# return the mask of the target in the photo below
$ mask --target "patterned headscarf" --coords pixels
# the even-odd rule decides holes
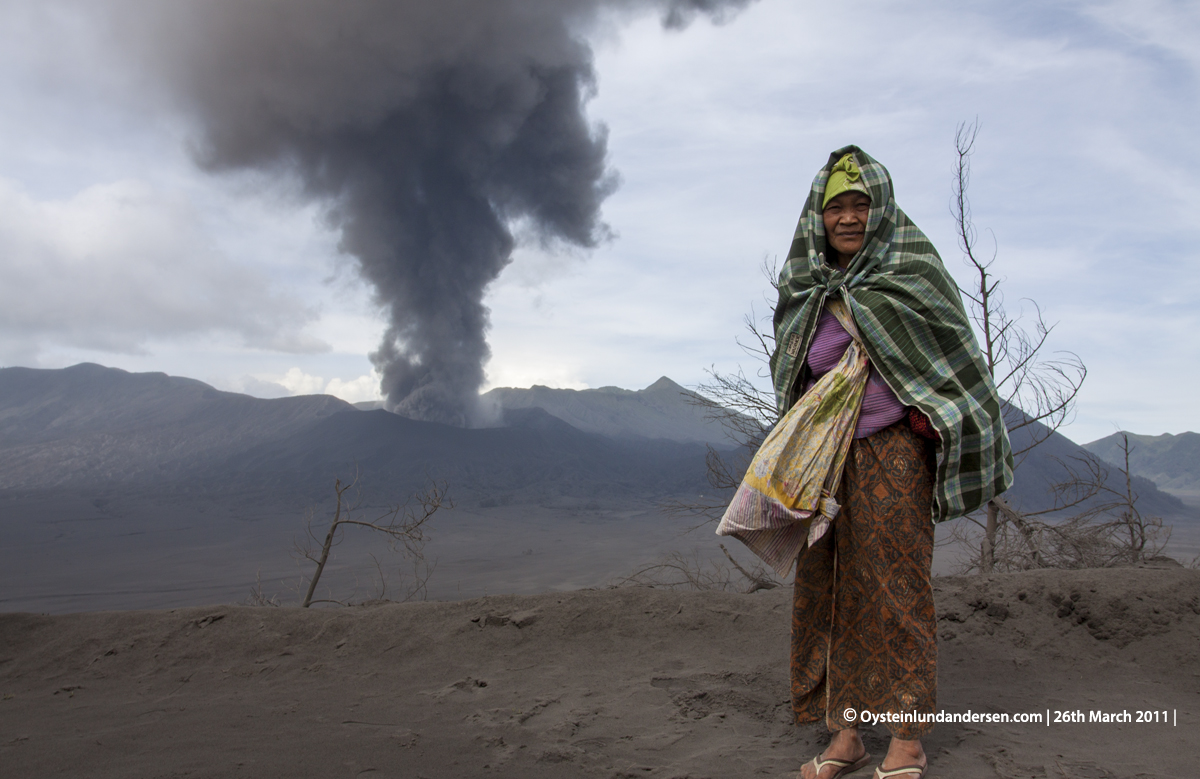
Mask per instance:
[[[814,180],[779,281],[779,298],[774,317],[776,349],[770,361],[780,412],[788,410],[801,392],[797,382],[827,297],[838,296],[847,301],[872,363],[903,404],[914,406],[928,416],[939,433],[933,509],[934,522],[954,518],[975,510],[1012,485],[1013,460],[997,391],[977,343],[958,290],[930,241],[895,204],[889,171],[856,146],[836,150]],[[826,239],[821,212],[830,171],[848,154],[852,154],[872,200],[863,245],[845,270],[825,263]]]
[[[846,192],[857,191],[869,195],[870,193],[865,184],[861,179],[860,170],[855,161],[852,153],[847,153],[831,168],[822,202],[822,210],[835,197]]]

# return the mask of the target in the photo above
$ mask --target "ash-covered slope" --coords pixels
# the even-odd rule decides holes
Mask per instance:
[[[502,409],[506,427],[471,430],[407,419],[381,410],[363,411],[328,395],[265,400],[217,390],[201,382],[158,373],[136,374],[84,363],[63,370],[0,369],[0,490],[76,489],[127,485],[159,491],[217,494],[230,491],[267,490],[304,494],[326,492],[332,478],[360,472],[379,487],[403,494],[431,477],[452,481],[459,495],[576,496],[620,495],[626,497],[705,492],[704,442],[728,442],[724,429],[690,401],[691,393],[665,377],[643,390],[496,389],[484,396]],[[1031,511],[1049,506],[1049,487],[1068,477],[1065,466],[1090,454],[1057,432],[1038,445],[1019,465],[1010,500]],[[1143,513],[1172,518],[1194,518],[1194,511],[1144,478],[1135,480]],[[1035,423],[1013,434],[1015,450],[1045,431]],[[1166,462],[1197,435],[1172,437],[1173,448],[1156,462]],[[1155,449],[1139,440],[1139,449]]]
[[[620,442],[596,434],[583,432],[535,407],[509,416],[507,428],[466,429],[409,419],[383,410],[350,412],[329,417],[290,436],[238,454],[225,464],[230,471],[251,473],[268,483],[311,483],[337,473],[345,475],[360,471],[364,479],[379,489],[399,493],[412,490],[430,478],[450,482],[456,495],[478,497],[501,495],[539,500],[554,496],[623,498],[674,495],[704,489],[704,449],[699,445],[662,441]]]
[[[1123,467],[1124,457],[1121,436],[1127,434],[1130,446],[1130,469],[1135,473],[1151,480],[1161,489],[1177,495],[1200,498],[1200,433],[1186,432],[1177,435],[1167,434],[1155,436],[1119,432],[1084,445],[1084,448],[1110,463]]]
[[[664,376],[644,390],[632,391],[613,387],[585,390],[553,389],[537,385],[529,389],[497,388],[482,396],[510,415],[517,409],[541,409],[581,430],[598,433],[616,439],[653,439],[703,442],[721,446],[733,444],[724,428],[706,416],[704,409],[694,402],[694,394]],[[1016,430],[1012,437],[1014,450],[1025,449],[1034,438],[1045,439],[1019,461],[1015,483],[1006,496],[1016,505],[1031,512],[1053,506],[1052,487],[1070,478],[1068,466],[1086,472],[1080,461],[1089,457],[1089,452],[1059,433],[1050,434],[1037,422]],[[1198,519],[1195,511],[1145,478],[1135,477],[1135,487],[1139,494],[1139,509],[1144,513],[1171,519]],[[1200,435],[1186,434],[1173,442],[1172,452],[1186,451],[1191,444],[1200,450]],[[1159,472],[1173,474],[1178,485],[1188,477],[1177,474],[1181,466],[1177,463],[1170,466],[1159,462]],[[1152,476],[1142,468],[1135,467],[1135,473]],[[1111,479],[1118,475],[1115,468],[1109,468]]]
[[[82,364],[59,370],[41,370],[15,367],[0,369],[0,489],[27,489],[116,483],[152,483],[176,480],[223,461],[235,453],[290,436],[331,415],[353,409],[338,398],[321,395],[265,400],[218,390],[199,381],[157,373],[133,373],[92,364]]]
[[[528,389],[496,388],[482,395],[484,403],[493,404],[507,414],[520,409],[539,408],[581,430],[619,439],[663,439],[681,442],[706,443],[721,446],[735,445],[721,425],[708,417],[704,408],[697,404],[698,396],[664,376],[644,389],[635,391],[612,387],[582,390],[557,389],[536,385]]]
[[[538,408],[509,410],[506,427],[470,430],[409,419],[384,411],[359,411],[335,398],[317,396],[264,400],[220,392],[199,382],[153,374],[135,374],[88,365],[58,371],[0,370],[0,526],[6,542],[0,550],[0,608],[56,611],[190,603],[242,597],[259,577],[274,593],[288,588],[298,572],[290,553],[310,510],[318,523],[331,516],[334,479],[358,479],[366,507],[402,502],[432,479],[446,483],[457,509],[438,513],[436,539],[443,596],[458,592],[458,585],[488,591],[477,575],[482,570],[514,587],[551,586],[564,581],[599,583],[656,553],[678,530],[654,508],[660,500],[704,491],[705,447],[666,440],[615,440],[582,431]],[[361,566],[376,539],[351,533],[322,582],[343,596],[373,576]]]
[[[1079,445],[1057,432],[1046,437],[1045,427],[1034,423],[1016,431],[1011,437],[1015,452],[1027,447],[1032,437],[1045,438],[1018,463],[1014,486],[1006,495],[1013,504],[1028,511],[1038,511],[1052,506],[1051,487],[1070,478],[1068,466],[1083,474],[1088,472],[1081,462],[1094,455],[1089,449]],[[1160,489],[1150,479],[1134,475],[1133,486],[1138,496],[1137,508],[1143,515],[1160,517],[1169,520],[1196,521],[1200,519],[1196,510],[1186,505],[1177,497]],[[1108,485],[1115,490],[1124,491],[1124,478],[1114,465],[1107,464]],[[1103,502],[1110,502],[1114,496],[1103,497]]]
[[[430,478],[452,481],[457,495],[490,493],[659,495],[693,491],[704,484],[704,447],[667,440],[618,441],[580,430],[536,407],[507,411],[507,427],[468,430],[435,423],[420,422],[383,411],[361,411],[331,396],[306,396],[267,400],[217,390],[201,382],[154,373],[138,374],[86,364],[60,370],[0,369],[0,490],[84,489],[122,485],[159,492],[217,493],[256,490],[308,494],[318,482],[323,495],[335,475],[351,479],[356,471],[372,479],[377,487],[407,491]]]
[[[627,588],[491,597],[447,603],[388,604],[339,610],[215,606],[152,612],[108,612],[67,615],[0,614],[0,665],[5,731],[0,760],[11,777],[89,776],[98,778],[138,776],[378,776],[575,778],[792,776],[829,742],[824,723],[795,727],[789,705],[788,654],[792,590],[783,587],[750,595]],[[938,709],[965,718],[939,723],[924,740],[932,777],[991,779],[998,777],[1195,777],[1196,696],[1200,685],[1200,573],[1175,567],[1028,572],[933,580],[938,622]],[[876,765],[887,748],[888,731],[882,725],[862,729]],[[1093,720],[1090,713],[1130,713],[1130,724]],[[1053,719],[1056,712],[1085,712],[1084,723]]]

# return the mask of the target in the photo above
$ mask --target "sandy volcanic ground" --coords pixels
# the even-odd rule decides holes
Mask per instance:
[[[0,775],[7,777],[657,777],[670,778],[788,776],[821,747],[823,728],[791,726],[786,671],[790,593],[778,590],[750,595],[620,589],[318,610],[234,606],[47,616],[0,613]],[[1200,777],[1200,572],[1173,566],[1081,571],[1040,571],[980,578],[937,578],[940,627],[940,705],[949,712],[1036,714],[1041,723],[941,724],[926,741],[933,777],[1077,778]],[[1158,723],[1045,723],[1058,712],[1158,712]],[[868,748],[881,759],[887,732],[878,725],[865,731]]]

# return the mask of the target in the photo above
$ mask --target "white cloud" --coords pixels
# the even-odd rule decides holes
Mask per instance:
[[[338,378],[331,379],[326,386],[324,392],[352,403],[363,401],[376,400],[381,399],[380,388],[380,377],[376,374],[367,374],[348,381],[344,381]]]
[[[322,377],[306,374],[299,368],[293,367],[282,377],[275,381],[285,388],[293,395],[301,395],[322,394],[326,383]]]
[[[0,181],[0,308],[1,360],[37,355],[48,344],[113,353],[141,353],[150,339],[185,338],[221,332],[235,334],[250,348],[300,353],[326,350],[329,346],[303,329],[316,317],[316,306],[277,290],[268,277],[214,250],[188,200],[137,181],[122,181],[92,186],[65,200],[37,200],[11,181]]]
[[[505,355],[510,358],[487,371],[487,379],[483,392],[499,387],[528,387],[539,385],[555,388],[580,390],[589,388],[588,384],[579,378],[580,366],[537,359],[537,355],[525,353],[518,355]]]
[[[1139,43],[1156,47],[1190,64],[1192,68],[1200,68],[1200,6],[1190,0],[1111,0],[1107,2],[1093,3],[1083,8],[1082,12]]]
[[[1086,441],[1111,432],[1110,414],[1134,431],[1200,430],[1200,418],[1185,391],[1200,382],[1200,336],[1189,313],[1200,290],[1194,211],[1200,207],[1200,141],[1193,130],[1200,120],[1200,5],[1184,1],[1050,2],[1024,5],[863,1],[849,24],[841,6],[760,0],[723,28],[699,23],[683,34],[665,34],[655,18],[639,17],[595,44],[599,92],[588,111],[608,126],[611,161],[625,183],[603,208],[618,237],[580,258],[526,244],[486,297],[493,314],[488,386],[643,387],[664,373],[687,385],[702,380],[705,366],[757,368],[735,345],[744,312],[766,313],[758,264],[764,255],[782,258],[812,176],[832,148],[855,141],[891,168],[901,206],[930,235],[954,275],[965,281],[948,213],[954,127],[978,115],[982,122],[971,193],[983,245],[995,234],[1010,309],[1033,297],[1057,328],[1054,347],[1077,351],[1091,370],[1070,435]],[[239,184],[193,170],[180,144],[188,129],[131,96],[75,31],[61,59],[20,41],[24,27],[0,23],[0,96],[0,174],[15,181],[0,187],[0,362],[91,360],[101,348],[123,367],[194,375],[260,395],[312,391],[365,400],[378,392],[366,356],[385,328],[368,288],[352,280],[353,262],[337,256],[335,235],[319,223],[320,210],[276,198],[259,181]],[[285,353],[297,332],[333,345],[328,353]],[[1170,376],[1166,386],[1144,391],[1158,376]]]
[[[374,372],[346,380],[337,377],[328,380],[320,376],[308,374],[298,367],[291,367],[282,376],[272,375],[262,375],[243,377],[241,383],[243,387],[241,391],[261,397],[270,397],[325,394],[334,396],[351,403],[381,399],[379,375]],[[273,388],[278,388],[281,392],[275,393]]]
[[[247,375],[225,383],[223,388],[227,391],[250,395],[254,397],[271,399],[290,396],[292,393],[279,382],[263,380],[256,377]]]

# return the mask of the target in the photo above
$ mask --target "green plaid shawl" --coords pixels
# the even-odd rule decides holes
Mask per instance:
[[[977,509],[1012,485],[1013,461],[998,394],[976,340],[958,290],[930,241],[896,205],[889,171],[854,145],[834,151],[814,180],[779,282],[779,300],[774,317],[776,348],[770,362],[780,413],[791,407],[802,390],[797,381],[828,295],[839,295],[846,301],[864,340],[871,362],[903,404],[917,407],[928,416],[939,433],[933,521],[951,519]],[[864,245],[845,271],[824,261],[826,242],[820,205],[831,166],[849,151],[854,154],[872,198]]]

